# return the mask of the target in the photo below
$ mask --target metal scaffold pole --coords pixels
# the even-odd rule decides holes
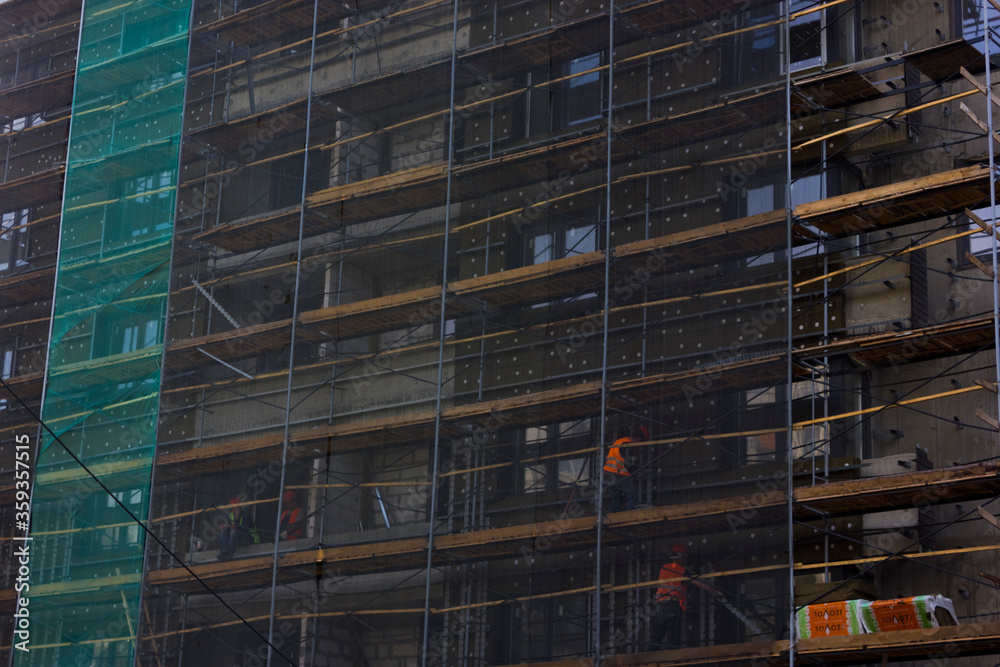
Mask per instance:
[[[307,204],[306,199],[309,174],[309,148],[313,103],[313,91],[315,71],[319,0],[313,0],[313,14],[306,98],[306,107],[299,220],[296,246],[292,314],[292,323],[288,353],[288,373],[286,385],[280,473],[274,535],[273,539],[271,585],[269,606],[268,629],[267,666],[272,667],[275,653],[275,620],[276,595],[278,591],[279,551],[281,540],[279,535],[284,503],[284,493],[287,481],[288,456],[295,371],[295,351],[301,287],[303,242]],[[289,661],[283,654],[284,662]]]
[[[985,61],[985,84],[990,95],[986,97],[987,121],[987,131],[985,139],[989,164],[989,173],[992,185],[989,189],[990,215],[992,233],[991,238],[992,279],[991,284],[993,311],[995,380],[1000,388],[1000,273],[998,273],[998,248],[996,198],[997,167],[995,154],[994,123],[995,105],[992,98],[992,77],[991,46],[992,38],[988,12],[989,0],[981,0],[981,17],[983,29],[983,38]],[[1000,392],[997,396],[998,419],[1000,419]]]
[[[794,421],[793,407],[794,359],[794,293],[793,238],[792,161],[791,62],[791,2],[787,1],[783,3],[784,14],[782,28],[783,34],[781,63],[784,71],[785,129],[784,155],[785,177],[784,197],[786,221],[785,249],[787,282],[785,359],[786,367],[785,399],[787,475],[787,514],[786,518],[788,573],[788,628],[789,636],[788,667],[794,667],[796,647],[795,626],[795,568],[794,515],[795,507],[793,491],[794,487],[794,461],[795,457],[792,425]]]
[[[614,63],[614,31],[615,3],[611,0],[609,5],[608,24],[609,43],[608,48],[607,120],[606,135],[605,212],[604,289],[602,323],[602,362],[599,429],[600,436],[597,463],[599,467],[597,502],[597,513],[594,588],[593,659],[596,666],[602,659],[601,625],[602,619],[603,540],[605,516],[604,510],[607,477],[603,463],[607,454],[607,409],[608,355],[610,320],[610,280],[613,249],[611,242],[612,159],[614,91],[613,79]]]
[[[448,310],[448,269],[451,233],[451,214],[455,135],[456,70],[457,65],[459,0],[454,0],[452,18],[449,99],[447,156],[441,283],[439,298],[437,375],[434,417],[433,449],[431,454],[429,474],[431,485],[428,513],[426,572],[425,576],[424,607],[420,651],[421,667],[430,667],[432,660],[430,642],[431,600],[433,580],[434,537],[436,528],[440,460],[442,443],[441,433],[445,375],[444,371]]]

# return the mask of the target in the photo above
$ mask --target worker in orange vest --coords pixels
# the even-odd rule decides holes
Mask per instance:
[[[656,606],[650,621],[650,640],[647,651],[681,647],[681,632],[687,607],[687,583],[722,596],[721,591],[695,578],[684,581],[679,580],[660,583],[656,592]],[[676,579],[680,577],[691,576],[685,565],[687,549],[683,544],[673,544],[671,548],[668,561],[661,567],[658,580]]]
[[[301,520],[302,510],[298,505],[296,495],[294,491],[286,490],[282,497],[284,508],[281,515],[279,527],[279,536],[281,540],[294,540],[301,539],[304,535],[303,525]]]
[[[635,509],[638,499],[638,492],[634,478],[627,466],[620,447],[626,444],[636,442],[643,442],[649,440],[649,431],[643,427],[638,427],[633,431],[631,436],[621,438],[615,441],[609,451],[603,470],[608,473],[610,478],[607,482],[610,498],[608,511],[613,513],[621,510],[621,496],[625,498],[625,510]]]

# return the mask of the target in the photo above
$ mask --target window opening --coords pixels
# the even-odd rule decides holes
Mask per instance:
[[[597,247],[597,228],[596,224],[591,224],[567,229],[536,234],[529,238],[528,256],[531,260],[530,264],[538,264],[595,251]]]
[[[966,230],[976,230],[974,234],[958,239],[958,262],[963,263],[967,262],[966,257],[966,252],[970,253],[980,260],[988,263],[992,261],[993,237],[972,220],[967,218]],[[994,225],[994,218],[989,207],[974,210],[973,213],[989,225]]]
[[[28,227],[30,209],[22,209],[17,211],[5,212],[0,219],[0,272],[26,265],[28,261],[29,240]]]
[[[13,376],[15,368],[16,341],[8,341],[0,344],[0,376],[5,380]],[[4,398],[0,398],[0,411],[6,410],[8,406],[8,399]]]
[[[570,60],[563,68],[562,76],[571,78],[565,81],[562,88],[561,105],[562,127],[569,127],[602,118],[603,89],[601,85],[601,75],[599,71],[591,71],[601,66],[601,53],[595,53]]]
[[[525,492],[553,491],[579,486],[587,486],[590,482],[590,459],[586,456],[553,459],[525,464],[523,471],[523,488]],[[555,451],[573,451],[586,447],[591,438],[591,432],[589,419],[524,429],[524,440],[527,453],[545,454]]]
[[[751,216],[783,208],[785,196],[785,182],[779,182],[775,176],[776,181],[763,185],[746,188],[744,194],[744,215]],[[822,172],[808,174],[797,179],[791,184],[792,209],[802,204],[822,199],[830,195]],[[748,261],[747,266],[759,266],[778,261],[785,254],[779,251],[773,251],[764,253]],[[793,257],[802,257],[817,254],[822,250],[821,242],[814,242],[794,247]]]

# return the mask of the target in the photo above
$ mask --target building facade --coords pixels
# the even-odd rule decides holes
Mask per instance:
[[[886,663],[993,665],[1000,650],[1000,570],[997,566],[997,296],[992,83],[1000,9],[970,1],[469,0],[388,2],[304,0],[7,0],[0,3],[0,209],[0,443],[2,659],[13,665],[399,667],[413,665]],[[794,632],[796,613],[810,604],[925,595],[949,597],[959,625],[858,637]],[[681,544],[690,576],[678,638],[654,636],[661,570]],[[18,474],[13,442],[31,442],[30,485]],[[30,486],[30,564],[25,566],[20,516]],[[618,445],[627,480],[605,462]]]

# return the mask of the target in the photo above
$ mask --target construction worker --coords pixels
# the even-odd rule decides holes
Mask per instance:
[[[687,587],[688,583],[721,596],[722,592],[696,578],[685,581],[680,580],[661,583],[657,588],[655,600],[656,606],[650,620],[650,641],[646,650],[650,651],[681,647],[681,632],[687,607]],[[661,568],[658,579],[663,580],[691,576],[685,565],[687,550],[683,544],[673,544],[670,550],[669,559]]]
[[[637,427],[630,436],[622,438],[615,441],[609,451],[604,468],[611,478],[606,482],[610,498],[608,511],[613,513],[621,510],[621,496],[625,495],[625,510],[635,509],[638,501],[638,492],[635,481],[626,464],[621,448],[625,444],[636,442],[643,442],[649,440],[649,431],[643,427]]]
[[[281,540],[296,540],[304,537],[304,531],[302,523],[302,509],[298,506],[295,492],[287,489],[282,496],[284,507],[281,516],[279,530],[279,536]]]
[[[239,547],[252,541],[255,545],[260,542],[260,537],[255,525],[251,514],[244,512],[242,507],[237,505],[242,501],[238,498],[231,498],[230,503],[230,508],[228,512],[228,522],[220,532],[220,550],[217,556],[218,560],[223,561],[230,560]]]

